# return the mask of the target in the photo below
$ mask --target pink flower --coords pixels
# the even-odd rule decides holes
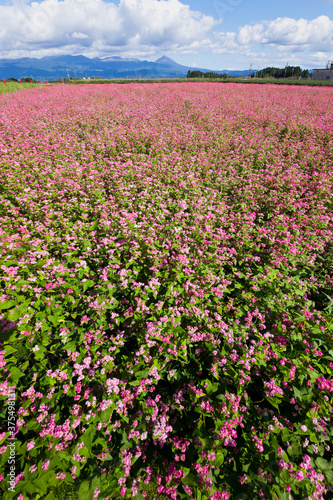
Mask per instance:
[[[229,437],[224,440],[224,445],[227,446],[236,447],[237,443],[236,442],[233,438]]]
[[[93,499],[95,500],[97,499],[99,494],[101,490],[97,488],[96,488],[94,492]]]
[[[27,450],[29,451],[34,448],[35,444],[35,442],[33,441],[31,441],[27,443]]]
[[[50,460],[47,460],[43,462],[42,466],[42,470],[45,471],[48,469],[50,462]]]

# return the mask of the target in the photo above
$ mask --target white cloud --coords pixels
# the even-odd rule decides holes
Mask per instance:
[[[215,34],[216,43],[212,48],[213,52],[224,54],[237,54],[257,62],[262,67],[266,65],[284,65],[287,59],[292,65],[313,66],[317,67],[324,64],[327,60],[333,56],[333,23],[328,16],[323,15],[313,20],[285,18],[278,18],[274,20],[264,21],[250,25],[239,26],[238,32],[220,33]]]
[[[326,63],[328,59],[333,58],[333,23],[326,14],[312,20],[285,18],[261,21],[253,24],[240,26],[236,32],[218,31],[219,21],[198,11],[193,10],[181,0],[118,0],[116,4],[105,0],[40,0],[31,3],[31,0],[4,0],[12,3],[0,6],[0,58],[29,56],[40,57],[47,55],[74,54],[82,54],[89,57],[114,55],[147,58],[163,53],[202,54],[218,54],[224,57],[231,56],[233,65],[240,61],[245,68],[250,61],[259,66],[290,63],[317,67]],[[228,5],[233,7],[242,0],[228,0]],[[215,1],[215,7],[226,3]]]
[[[323,50],[328,51],[333,48],[333,23],[328,16],[323,15],[313,20],[285,18],[280,18],[270,21],[265,21],[251,25],[246,25],[240,28],[236,40],[241,45],[250,45],[259,43],[264,44],[272,44],[278,46],[282,45],[293,46],[311,46],[313,50]]]
[[[201,42],[206,43],[208,32],[219,23],[214,18],[192,10],[178,0],[120,0],[118,5],[100,0],[43,0],[39,3],[35,2],[28,4],[21,0],[16,0],[12,5],[0,6],[0,57],[17,57],[21,55],[41,56],[56,53],[78,53],[94,56],[102,56],[117,53],[138,55],[164,51],[181,49],[188,50],[194,48]]]

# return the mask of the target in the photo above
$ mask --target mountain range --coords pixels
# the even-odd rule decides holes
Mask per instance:
[[[165,78],[186,77],[188,70],[196,70],[207,72],[212,70],[181,65],[165,55],[161,57],[154,62],[132,58],[124,58],[116,56],[111,56],[103,58],[90,58],[80,55],[77,56],[65,55],[59,56],[47,56],[40,59],[34,58],[4,59],[0,59],[0,79],[16,78],[17,79],[29,77],[38,80],[57,80],[63,78],[73,77],[82,78],[94,77],[109,78]],[[232,71],[224,70],[214,72],[221,73],[226,73],[231,76],[244,76],[248,75],[248,70]]]

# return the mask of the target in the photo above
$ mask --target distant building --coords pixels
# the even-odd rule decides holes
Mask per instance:
[[[332,63],[328,64],[326,69],[314,69],[312,75],[312,80],[328,80],[333,81],[333,63],[331,62]]]

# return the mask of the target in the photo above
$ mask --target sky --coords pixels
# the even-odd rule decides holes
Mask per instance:
[[[310,69],[326,67],[329,60],[333,60],[333,0],[113,0],[0,0],[0,59],[26,57],[40,58],[45,56],[67,54],[101,58],[109,56],[132,57],[153,61],[165,54],[181,64],[214,70],[233,69],[259,69],[269,66],[284,68],[286,64]]]

